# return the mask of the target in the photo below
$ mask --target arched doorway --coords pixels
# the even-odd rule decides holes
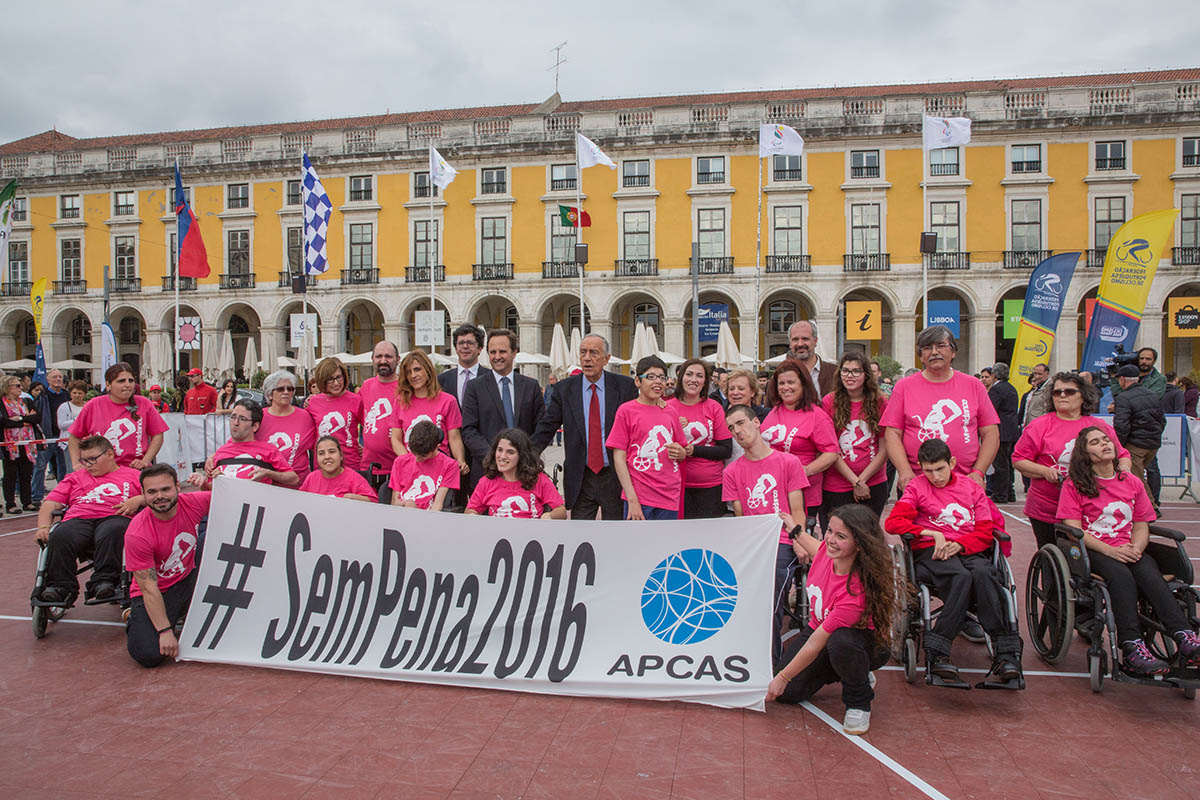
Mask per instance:
[[[1200,282],[1189,282],[1173,289],[1163,301],[1162,341],[1163,345],[1158,367],[1163,373],[1175,372],[1179,375],[1186,375],[1196,370],[1200,363],[1200,341],[1194,336],[1172,336],[1171,315],[1172,298],[1200,298]],[[1200,309],[1200,302],[1190,301],[1174,304],[1182,308],[1188,306]],[[1200,334],[1200,330],[1181,327],[1181,332],[1191,332]],[[1190,315],[1185,314],[1184,325],[1190,325]]]
[[[375,345],[384,338],[383,312],[375,303],[365,300],[359,300],[346,307],[343,313],[342,328],[343,348],[346,353],[357,354],[371,351]]]
[[[409,332],[409,341],[413,349],[420,347],[432,352],[453,356],[452,326],[451,321],[452,317],[447,307],[442,300],[436,300],[435,309],[442,310],[444,325],[444,346],[429,347],[416,344],[416,312],[430,310],[429,300],[426,298],[410,306],[403,318]]]
[[[146,323],[141,313],[135,309],[126,307],[115,309],[109,314],[109,323],[112,327],[116,343],[117,360],[130,364],[134,369],[135,374],[142,375],[142,368],[150,356],[146,350],[147,334]]]
[[[838,338],[842,352],[833,351],[828,353],[827,357],[834,361],[839,360],[843,351],[858,350],[873,359],[883,355],[895,359],[893,335],[893,307],[887,296],[875,290],[863,288],[850,291],[842,299],[839,305]],[[855,332],[861,327],[869,324],[869,320],[857,319],[848,319],[846,302],[880,302],[880,318],[878,322],[879,338],[873,339],[863,338],[862,334]]]
[[[479,299],[468,317],[471,323],[487,331],[500,328],[506,328],[515,332],[519,329],[520,317],[517,307],[511,299],[502,295],[489,295]],[[529,343],[529,349],[534,350],[533,343]]]
[[[228,329],[232,340],[234,357],[234,371],[239,381],[248,381],[253,374],[246,374],[245,365],[247,349],[251,340],[255,341],[255,351],[261,358],[262,348],[259,333],[261,324],[257,311],[247,304],[239,303],[228,307],[218,317],[217,330]],[[224,335],[215,331],[213,335]],[[210,345],[216,343],[210,340]]]
[[[556,294],[545,300],[542,305],[538,318],[540,329],[541,353],[549,354],[555,324],[560,324],[569,340],[573,328],[579,327],[579,304],[578,295],[564,294]],[[592,306],[587,306],[585,314],[586,324],[581,333],[590,331],[593,311]],[[617,356],[622,354],[614,352]]]
[[[633,339],[639,323],[654,331],[660,346],[664,346],[664,311],[659,300],[646,292],[632,292],[621,296],[614,302],[610,316],[613,327],[613,340],[611,344],[614,353],[621,354],[624,358],[631,352]]]
[[[214,338],[217,334],[215,329],[206,330],[202,327],[196,348],[178,349],[179,374],[186,373],[190,368],[203,366],[202,355],[206,344],[215,346]],[[167,338],[167,344],[163,351],[170,359],[169,369],[173,370],[175,353],[179,343],[176,336],[175,307],[171,306],[161,319],[160,330]],[[179,311],[179,318],[200,317],[199,313],[192,305],[180,304]]]
[[[740,317],[738,305],[727,293],[708,290],[699,292],[698,300],[701,307],[709,306],[719,313],[723,311],[726,315],[731,331],[738,340],[739,348],[743,353],[753,349],[740,341]],[[684,312],[684,353],[677,354],[687,357],[701,357],[715,353],[717,348],[716,331],[719,325],[715,324],[708,328],[701,326],[700,353],[693,353],[692,312],[692,305],[689,299]],[[704,338],[707,333],[709,338]]]
[[[1078,318],[1077,329],[1077,349],[1074,361],[1077,365],[1082,363],[1082,358],[1085,345],[1087,332],[1090,327],[1090,318],[1098,293],[1099,285],[1089,289],[1080,300],[1077,307]]]
[[[1010,306],[1016,310],[1016,318],[1019,322],[1021,309],[1026,293],[1026,285],[1019,285],[1011,288],[1002,294],[994,310],[996,316],[995,331],[995,337],[996,345],[994,355],[994,363],[1010,364],[1014,350],[1017,325],[1009,322],[1008,327],[1011,337],[1005,337],[1007,315],[1005,311],[1006,305]]]

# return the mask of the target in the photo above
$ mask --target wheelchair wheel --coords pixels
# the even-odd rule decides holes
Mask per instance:
[[[908,636],[903,643],[903,655],[902,659],[906,681],[911,684],[916,682],[917,674],[917,655],[916,642],[914,638]]]
[[[1049,664],[1057,664],[1064,658],[1069,648],[1074,627],[1074,607],[1068,582],[1070,573],[1065,557],[1055,545],[1046,545],[1034,554],[1029,567],[1026,592],[1026,614],[1028,630],[1031,642],[1040,657]]]
[[[40,639],[44,637],[46,633],[48,620],[47,607],[35,606],[32,609],[32,625],[35,638]]]
[[[1090,686],[1093,692],[1098,693],[1102,692],[1102,687],[1106,671],[1105,658],[1103,653],[1093,654],[1089,653],[1088,658]]]

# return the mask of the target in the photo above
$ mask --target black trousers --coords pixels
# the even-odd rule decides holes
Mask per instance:
[[[726,515],[727,509],[725,504],[722,500],[722,485],[708,487],[684,487],[684,519],[720,518]]]
[[[1149,483],[1151,498],[1156,508],[1160,503],[1162,478],[1158,463],[1157,455],[1147,463],[1145,471],[1148,485]]]
[[[572,519],[595,520],[598,509],[603,520],[620,520],[624,518],[620,484],[612,465],[604,467],[599,473],[594,473],[585,466],[580,490],[570,510]]]
[[[1151,556],[1145,555],[1135,563],[1125,563],[1089,549],[1088,555],[1091,571],[1102,576],[1107,586],[1117,630],[1118,644],[1142,638],[1143,634],[1138,616],[1138,593],[1149,602],[1156,616],[1168,633],[1192,629],[1184,617],[1179,605],[1163,578],[1157,564]]]
[[[834,510],[844,505],[851,505],[858,504],[867,505],[877,516],[881,516],[886,505],[889,493],[887,481],[869,486],[870,494],[869,498],[863,501],[855,500],[853,491],[839,492],[823,491],[823,500],[819,517],[820,525],[823,530],[827,529],[830,516]]]
[[[145,608],[144,598],[140,595],[133,598],[131,602],[131,612],[127,629],[127,649],[132,658],[144,667],[151,668],[159,666],[165,659],[159,648],[159,635]],[[166,614],[170,624],[174,626],[184,615],[190,604],[197,577],[197,569],[193,569],[189,575],[162,592]]]
[[[841,682],[842,686],[842,699],[846,708],[869,710],[875,695],[869,684],[869,672],[885,665],[891,654],[876,645],[873,630],[853,628],[839,628],[830,635],[825,647],[813,662],[790,681],[778,699],[780,703],[796,704],[809,699],[825,685]],[[815,631],[805,624],[798,634],[787,641],[782,664],[786,665],[799,651]]]
[[[6,506],[10,508],[16,505],[18,487],[22,506],[29,507],[32,503],[32,489],[33,463],[25,455],[27,448],[18,446],[15,458],[8,448],[0,448],[0,454],[3,460],[3,487]]]
[[[1029,521],[1034,533],[1037,543],[1039,549],[1047,544],[1053,544],[1056,540],[1056,536],[1054,528],[1056,522],[1040,520],[1030,517]]]
[[[1000,442],[997,454],[992,463],[993,471],[986,479],[988,495],[997,503],[1008,502],[1015,500],[1014,484],[1014,471],[1012,461],[1012,453],[1015,442]]]
[[[123,537],[132,518],[118,515],[95,519],[73,519],[62,522],[53,529],[48,539],[45,586],[63,589],[73,595],[78,594],[78,582],[76,576],[77,561],[92,557],[94,566],[86,587],[90,595],[99,582],[108,582],[118,586],[122,569]]]
[[[392,497],[392,490],[390,486],[390,475],[374,475],[369,467],[365,469],[358,472],[377,493],[379,504],[390,505]]]
[[[974,608],[980,624],[997,643],[997,650],[1000,654],[999,638],[1010,633],[1004,612],[1003,585],[998,570],[994,567],[988,554],[959,555],[946,560],[933,560],[933,547],[915,550],[913,555],[916,580],[933,587],[942,601],[942,607],[933,630],[925,633],[925,645],[928,652],[949,656],[950,644],[960,631],[970,608]]]

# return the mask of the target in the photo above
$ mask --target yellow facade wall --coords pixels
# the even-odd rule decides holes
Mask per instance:
[[[888,150],[886,154],[885,177],[891,188],[887,190],[887,217],[884,221],[887,230],[886,249],[893,264],[920,263],[919,236],[923,223],[921,182],[923,169],[922,164],[923,151],[919,149]],[[844,236],[840,242],[846,252],[846,243]]]
[[[807,175],[809,184],[814,187],[809,196],[809,229],[808,242],[813,264],[840,264],[845,247],[847,225],[844,195],[840,188],[845,172],[846,154],[838,152],[821,152],[808,155]],[[767,236],[769,226],[764,225],[764,240]]]
[[[656,226],[655,235],[655,255],[659,261],[660,270],[671,267],[687,267],[691,258],[692,224],[691,198],[685,192],[691,186],[692,162],[691,158],[667,158],[657,160],[654,167],[656,188],[661,194],[656,200],[655,209]]]
[[[962,222],[965,245],[965,249],[971,252],[973,261],[997,261],[1002,259],[1006,243],[1003,208],[1004,188],[1001,183],[1005,175],[1005,146],[1000,146],[964,148],[963,161],[965,171],[972,183],[966,190],[966,205]]]
[[[1174,183],[1170,177],[1170,170],[1161,169],[1161,165],[1173,164],[1175,160],[1176,139],[1135,140],[1132,144],[1132,171],[1141,176],[1134,184],[1134,202],[1130,217],[1154,211],[1169,209],[1175,206],[1174,191]]]
[[[448,205],[443,209],[444,227],[444,240],[442,245],[447,277],[454,275],[471,276],[477,253],[476,238],[480,235],[475,225],[475,206],[469,202],[475,193],[477,182],[475,170],[461,169],[456,178],[441,195]]]
[[[1089,171],[1089,145],[1085,142],[1059,144],[1052,143],[1047,146],[1046,161],[1042,168],[1055,179],[1048,187],[1048,200],[1049,208],[1045,233],[1046,246],[1051,250],[1087,249],[1089,245],[1087,186],[1084,180]]]
[[[408,213],[404,206],[409,200],[410,179],[408,174],[383,174],[376,177],[376,199],[381,208],[378,214],[378,229],[376,233],[376,249],[381,276],[403,276],[405,268],[411,265],[410,244],[411,226],[408,222]]]

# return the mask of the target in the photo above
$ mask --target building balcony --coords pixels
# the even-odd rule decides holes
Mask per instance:
[[[513,277],[514,265],[511,263],[496,263],[492,264],[472,264],[473,268],[472,277],[474,281],[488,281],[511,280]]]
[[[614,262],[614,272],[617,277],[658,276],[658,259],[619,259]]]
[[[291,288],[293,284],[293,278],[297,278],[301,276],[301,272],[294,273],[287,271],[280,271],[278,286],[281,288]],[[317,280],[316,275],[304,275],[305,285],[310,288],[316,286]]]
[[[959,174],[959,166],[957,163],[943,164],[930,164],[929,171],[930,176],[954,176]]]
[[[504,194],[507,190],[507,182],[502,181],[481,182],[481,194]]]
[[[767,255],[766,260],[766,273],[806,273],[811,272],[811,255]]]
[[[32,290],[32,281],[9,281],[0,286],[0,290],[4,296],[15,297],[30,297]]]
[[[1086,251],[1085,255],[1086,259],[1085,266],[1089,268],[1103,268],[1107,252],[1107,248],[1094,248]]]
[[[85,280],[53,280],[52,290],[54,294],[71,295],[86,294],[87,290],[87,284]]]
[[[697,184],[703,185],[710,184],[723,184],[725,181],[725,173],[723,172],[703,172],[697,173]]]
[[[576,190],[577,182],[575,178],[565,178],[561,179],[551,179],[551,191],[557,191]]]
[[[878,165],[872,166],[851,166],[851,179],[872,178],[880,178],[880,169]]]
[[[571,279],[578,278],[579,274],[578,264],[574,262],[564,261],[544,261],[542,264],[542,274],[544,279]]]
[[[650,175],[624,175],[622,185],[625,188],[629,188],[650,187]]]
[[[341,270],[341,285],[379,284],[379,268],[351,268]]]
[[[970,270],[970,252],[940,252],[925,255],[926,264],[929,270]]]
[[[1098,171],[1113,170],[1121,170],[1125,169],[1126,161],[1125,157],[1118,157],[1114,158],[1099,158],[1095,159],[1095,169]]]
[[[197,281],[195,277],[181,277],[179,280],[179,291],[195,291],[197,288]],[[162,290],[165,292],[175,292],[175,278],[171,275],[162,277]]]
[[[251,289],[255,287],[255,275],[252,273],[224,273],[220,275],[220,282],[219,287],[223,290],[229,289],[230,290]]]
[[[1195,167],[1200,166],[1200,154],[1184,154],[1182,157],[1182,167]]]
[[[699,257],[696,264],[698,274],[702,275],[725,274],[732,274],[734,265],[732,257]]]
[[[123,277],[119,278],[110,278],[109,288],[112,293],[140,293],[142,288],[140,278],[132,278]]]
[[[1176,247],[1172,248],[1172,264],[1178,266],[1193,266],[1200,265],[1200,247],[1196,246],[1188,247]]]
[[[1052,251],[1048,250],[1006,250],[1003,254],[1003,267],[1007,269],[1032,269],[1050,256]]]
[[[869,254],[844,254],[843,268],[845,272],[890,271],[890,253],[873,253]]]
[[[428,284],[430,281],[430,267],[426,265],[424,266],[407,266],[405,269],[405,283],[423,283]],[[445,265],[436,265],[434,268],[434,282],[445,282]]]
[[[773,180],[777,182],[798,181],[802,180],[802,169],[775,169],[773,172]]]
[[[1041,160],[1034,160],[1032,161],[1015,161],[1011,162],[1011,170],[1013,174],[1036,173],[1041,173]]]

